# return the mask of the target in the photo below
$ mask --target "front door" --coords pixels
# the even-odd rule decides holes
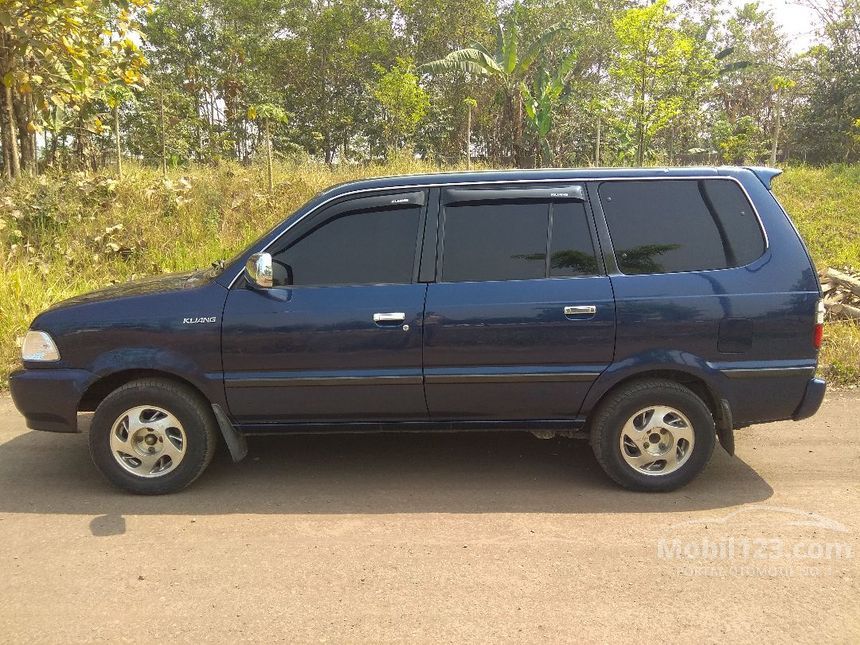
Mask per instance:
[[[442,191],[440,256],[436,282],[428,286],[425,320],[425,386],[430,418],[487,420],[568,419],[576,416],[591,384],[614,358],[615,312],[612,288],[595,248],[596,233],[581,184],[533,188],[451,188]]]
[[[225,388],[230,411],[239,424],[252,425],[309,422],[425,420],[427,416],[421,372],[423,313],[427,285],[417,283],[419,234],[422,230],[426,192],[416,191],[362,197],[337,203],[297,225],[269,250],[273,255],[274,287],[260,290],[241,277],[228,295],[223,318],[223,361]]]

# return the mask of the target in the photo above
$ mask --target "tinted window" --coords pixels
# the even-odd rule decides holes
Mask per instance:
[[[660,180],[609,182],[601,184],[599,191],[620,270],[628,274],[659,273],[728,268],[748,264],[764,253],[764,239],[753,210],[740,188],[733,182],[725,180]]]
[[[408,283],[412,280],[420,207],[402,207],[385,209],[345,212],[325,220],[285,249],[273,255],[273,270],[276,284],[309,285],[330,285]]]
[[[569,276],[592,275],[597,274],[597,263],[584,204],[580,202],[559,202],[552,205],[550,276]]]
[[[546,277],[546,251],[549,209],[547,204],[528,202],[500,202],[478,203],[472,202],[446,206],[443,269],[443,280],[448,281],[482,281],[532,279]]]
[[[445,206],[445,234],[442,278],[446,281],[481,281],[538,279],[550,276],[564,277],[596,274],[597,264],[585,207],[582,202],[503,201],[469,202]],[[547,261],[547,246],[549,242],[550,256]]]

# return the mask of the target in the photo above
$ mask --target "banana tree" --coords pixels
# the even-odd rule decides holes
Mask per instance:
[[[546,30],[521,51],[519,25],[513,20],[506,26],[500,23],[497,28],[495,51],[491,51],[481,44],[475,44],[471,47],[454,51],[441,59],[424,64],[419,69],[430,74],[447,73],[463,73],[490,78],[498,83],[505,109],[505,118],[513,125],[510,146],[510,156],[519,166],[524,161],[523,134],[523,98],[520,89],[531,68],[550,41],[562,32],[569,28],[560,22]]]
[[[523,81],[520,86],[520,92],[523,100],[527,120],[537,137],[537,148],[538,164],[542,165],[553,160],[553,154],[548,142],[548,135],[552,128],[554,110],[567,88],[567,81],[573,66],[576,61],[576,54],[572,54],[565,58],[556,70],[552,72],[541,66],[535,75],[532,88],[528,87]]]

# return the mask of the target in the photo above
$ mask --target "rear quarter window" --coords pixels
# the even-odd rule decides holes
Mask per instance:
[[[746,265],[760,257],[765,249],[764,235],[752,207],[741,188],[734,181],[719,179],[697,180],[662,180],[603,182],[599,188],[600,200],[606,217],[619,268],[625,274],[667,273],[731,268]]]

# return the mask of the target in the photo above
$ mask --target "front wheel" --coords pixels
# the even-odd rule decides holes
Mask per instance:
[[[609,476],[624,487],[639,491],[667,491],[676,489],[688,483],[702,471],[709,460],[715,446],[715,424],[710,411],[701,399],[689,389],[675,382],[658,379],[649,379],[632,383],[610,394],[598,407],[591,421],[591,444],[598,461]]]
[[[137,494],[164,494],[180,490],[195,480],[210,463],[217,446],[217,427],[212,411],[201,396],[189,387],[164,379],[141,379],[120,387],[105,398],[95,411],[90,430],[89,443],[92,459],[104,476],[115,485]]]

